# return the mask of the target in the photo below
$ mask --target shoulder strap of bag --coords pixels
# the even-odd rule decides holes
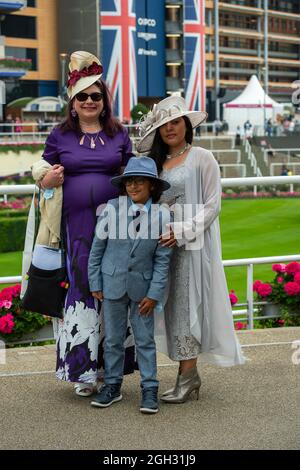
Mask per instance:
[[[33,247],[36,236],[36,232],[35,209],[35,199],[36,193],[38,189],[36,185],[35,186],[34,191],[30,208],[27,222],[25,239],[23,255],[22,262],[22,274],[21,289],[20,298],[22,299],[26,291],[28,282],[25,278],[25,276],[29,269],[32,257]]]

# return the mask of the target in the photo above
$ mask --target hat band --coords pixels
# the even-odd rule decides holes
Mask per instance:
[[[102,74],[103,70],[103,67],[94,61],[89,67],[84,67],[81,71],[75,70],[69,73],[69,77],[67,85],[68,87],[73,86],[82,78],[88,77],[89,76],[98,75]]]
[[[130,171],[125,173],[125,172],[120,176],[124,177],[138,175],[143,175],[155,178],[158,178],[158,175],[156,174],[150,173],[149,171],[137,170],[135,171]]]

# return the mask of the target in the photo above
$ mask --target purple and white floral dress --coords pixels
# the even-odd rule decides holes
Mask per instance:
[[[97,138],[97,134],[88,134],[83,145],[79,145],[80,137],[72,131],[62,133],[59,128],[55,128],[48,137],[43,157],[50,165],[61,164],[64,168],[63,201],[62,224],[65,236],[67,270],[70,286],[67,293],[63,320],[57,320],[56,326],[57,348],[57,356],[56,375],[59,379],[71,382],[93,383],[101,376],[104,365],[103,354],[103,344],[104,332],[99,303],[90,295],[88,280],[88,259],[97,219],[97,208],[109,200],[118,196],[118,191],[110,182],[111,178],[119,174],[120,167],[126,165],[132,155],[132,146],[126,129],[109,138],[102,130]],[[134,343],[130,328],[128,328],[124,373],[133,373],[135,366],[135,358]],[[92,135],[96,141],[95,149],[89,148]]]

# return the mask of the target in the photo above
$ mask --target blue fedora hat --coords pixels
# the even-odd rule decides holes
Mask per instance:
[[[111,179],[111,183],[115,186],[120,187],[120,185],[124,179],[134,176],[142,176],[150,178],[155,181],[159,183],[162,190],[166,190],[170,188],[170,184],[164,180],[160,179],[158,176],[157,167],[155,162],[153,159],[146,156],[139,156],[130,158],[124,170],[123,174],[118,176]]]

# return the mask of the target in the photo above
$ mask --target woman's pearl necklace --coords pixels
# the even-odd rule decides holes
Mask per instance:
[[[184,148],[181,149],[181,150],[174,154],[166,155],[167,160],[168,159],[172,159],[182,155],[185,151],[189,149],[192,146],[188,143],[186,143],[184,147]]]

